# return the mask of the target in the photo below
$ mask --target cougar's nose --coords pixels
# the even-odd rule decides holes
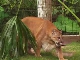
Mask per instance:
[[[60,37],[57,38],[60,40]]]

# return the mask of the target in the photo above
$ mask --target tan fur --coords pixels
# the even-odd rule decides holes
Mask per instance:
[[[28,28],[29,26],[29,28],[35,37],[36,38],[37,48],[35,54],[36,52],[36,56],[40,56],[40,51],[41,47],[46,51],[50,50],[54,48],[56,48],[59,54],[58,55],[60,60],[64,60],[61,48],[61,46],[59,47],[55,47],[58,46],[54,43],[59,42],[61,42],[61,34],[59,30],[57,29],[55,25],[48,20],[46,20],[36,17],[26,17],[22,19],[22,21]]]

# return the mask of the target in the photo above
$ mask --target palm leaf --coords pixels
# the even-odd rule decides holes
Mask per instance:
[[[5,60],[7,59],[8,60],[12,59],[16,60],[13,58],[17,57],[16,58],[19,56],[21,56],[25,54],[26,52],[24,51],[27,51],[28,46],[27,48],[28,44],[29,41],[34,49],[36,46],[35,39],[28,27],[25,26],[22,21],[17,19],[17,16],[15,16],[9,20],[4,27],[3,31],[1,35],[1,58]],[[24,49],[25,46],[26,49]]]
[[[11,46],[12,40],[11,36],[12,38],[12,27],[14,26],[16,18],[18,17],[15,16],[9,20],[6,24],[3,30],[1,37],[1,41],[2,43],[1,48],[1,52],[2,58],[4,58],[5,60],[5,58],[10,56]]]

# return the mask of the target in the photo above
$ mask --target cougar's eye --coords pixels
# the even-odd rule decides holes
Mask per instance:
[[[54,34],[54,32],[51,33]]]

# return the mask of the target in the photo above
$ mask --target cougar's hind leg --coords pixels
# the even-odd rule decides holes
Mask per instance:
[[[37,47],[35,53],[36,58],[37,57],[41,57],[40,52],[41,48],[41,44],[39,43],[37,43]]]
[[[30,43],[27,44],[29,45],[24,47],[25,51],[25,53],[27,53],[31,55],[32,55],[36,54],[34,53],[34,49],[32,47]]]

